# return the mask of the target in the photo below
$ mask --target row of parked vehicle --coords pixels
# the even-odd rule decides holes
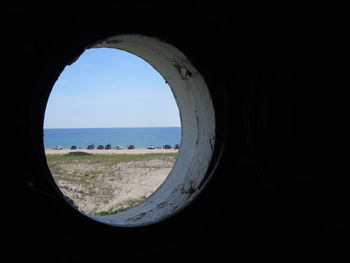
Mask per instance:
[[[116,147],[112,147],[111,144],[106,144],[108,145],[103,146],[105,145],[98,145],[96,148],[97,149],[106,149],[106,150],[114,148],[117,149],[121,149],[125,148],[119,145],[114,146]],[[87,146],[87,149],[95,149],[94,143],[92,144]],[[130,145],[126,147],[129,149],[134,149],[135,147],[134,145]],[[71,148],[74,147],[76,146],[73,146],[70,148],[73,150],[75,150]]]
[[[112,149],[123,149],[124,147],[120,145],[117,145],[114,147],[113,148],[111,144],[103,145],[98,145],[96,148],[93,143],[92,145],[88,145],[86,149],[90,150],[95,149],[103,149],[107,150]],[[163,147],[157,147],[153,144],[150,145],[146,148],[149,149],[178,149],[180,148],[180,144],[176,144],[172,147],[171,145],[163,145]],[[57,150],[61,150],[64,148],[60,145],[56,145],[58,146],[53,147],[53,149]],[[128,144],[127,149],[134,149],[137,148],[133,145],[129,145]],[[78,147],[74,145],[70,147],[71,150],[75,150],[79,148]],[[80,147],[79,149],[81,149]]]

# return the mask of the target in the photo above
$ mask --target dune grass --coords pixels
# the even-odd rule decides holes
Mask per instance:
[[[136,154],[93,154],[82,152],[71,152],[67,154],[47,154],[46,157],[51,170],[54,166],[56,164],[71,162],[83,162],[88,164],[101,163],[105,165],[114,165],[118,163],[125,163],[130,162],[145,161],[154,159],[169,160],[173,160],[177,155],[177,153],[158,153]]]
[[[153,173],[170,171],[176,159],[177,153],[158,153],[136,154],[92,154],[78,151],[65,154],[46,154],[48,166],[55,181],[60,188],[63,194],[73,201],[75,206],[83,212],[96,215],[102,215],[113,214],[125,210],[138,204],[148,197],[148,194],[142,193],[123,198],[123,194],[127,194],[133,191],[132,186],[142,188],[147,182],[147,178],[151,178]],[[114,200],[120,198],[120,203]],[[128,190],[122,188],[128,187]]]

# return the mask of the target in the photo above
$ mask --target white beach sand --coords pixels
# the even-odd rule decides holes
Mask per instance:
[[[93,149],[94,150],[80,149],[75,150],[65,149],[59,150],[49,149],[45,149],[45,153],[48,154],[66,154],[72,152],[84,152],[94,154],[137,154],[158,153],[176,153],[179,151],[176,149],[153,149],[141,148],[129,149],[123,148],[125,149],[116,149],[104,150],[106,149],[101,150]]]
[[[118,150],[114,149],[110,150],[88,150],[84,149],[72,150],[67,149],[59,150],[46,150],[46,154],[62,155],[71,152],[85,152],[93,154],[103,154],[107,157],[87,160],[82,157],[81,159],[57,160],[57,158],[48,159],[48,164],[54,179],[63,194],[74,202],[80,211],[90,214],[116,210],[134,205],[142,201],[153,193],[164,181],[171,170],[176,159],[176,155],[164,155],[158,156],[146,155],[150,153],[177,153],[179,150],[167,149],[139,149],[130,150],[126,149]],[[113,154],[146,154],[140,159],[123,162],[114,162]],[[108,157],[107,154],[112,155]]]

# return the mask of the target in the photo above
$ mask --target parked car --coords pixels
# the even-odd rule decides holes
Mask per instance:
[[[152,144],[147,147],[149,149],[155,149],[156,148],[155,145]]]
[[[173,148],[169,145],[165,145],[164,144],[163,149],[170,149]]]
[[[135,149],[135,146],[134,145],[130,145],[126,148],[131,149]]]
[[[115,145],[117,146],[114,148],[119,149],[123,149],[123,147],[119,145]]]
[[[104,146],[102,145],[98,145],[97,149],[102,150],[100,149],[104,149]]]
[[[174,149],[179,149],[180,147],[180,145],[179,144],[175,144],[174,147]]]
[[[77,148],[77,146],[73,145],[73,147],[72,145],[70,149],[72,150],[76,150]]]
[[[64,148],[60,145],[55,145],[57,146],[53,147],[53,149],[57,150],[61,150]]]
[[[88,145],[87,148],[88,149],[95,149],[95,148],[94,144],[90,144],[92,145]]]
[[[112,149],[112,148],[111,144],[107,144],[107,146],[106,144],[104,148],[107,150]]]

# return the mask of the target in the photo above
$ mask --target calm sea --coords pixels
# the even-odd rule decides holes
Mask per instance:
[[[158,146],[162,146],[166,144],[173,146],[176,144],[180,144],[181,136],[181,127],[150,127],[146,128],[80,128],[58,129],[44,129],[44,142],[45,148],[51,148],[57,145],[61,145],[65,148],[69,148],[73,145],[84,148],[93,143],[96,147],[101,144],[103,145],[110,144],[114,147],[118,145],[125,147],[132,144],[140,148],[145,148],[151,144]]]

